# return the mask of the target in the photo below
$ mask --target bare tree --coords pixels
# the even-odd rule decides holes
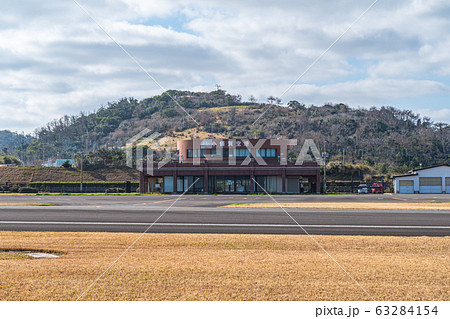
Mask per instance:
[[[267,99],[267,100],[269,104],[273,104],[276,99],[275,97],[271,96],[270,95]]]

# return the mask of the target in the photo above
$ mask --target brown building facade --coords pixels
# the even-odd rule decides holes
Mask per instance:
[[[315,162],[305,162],[300,165],[287,160],[287,154],[290,146],[289,140],[243,139],[227,139],[217,140],[209,139],[201,140],[178,140],[177,147],[179,154],[178,162],[169,162],[162,165],[158,163],[144,163],[140,178],[140,192],[182,193],[186,191],[190,193],[266,193],[297,193],[307,192],[318,193],[320,189],[320,166]]]

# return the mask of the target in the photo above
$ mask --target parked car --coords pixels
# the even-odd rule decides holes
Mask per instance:
[[[383,187],[382,183],[376,182],[372,184],[372,193],[383,193]]]
[[[368,193],[368,188],[367,184],[359,184],[358,187],[358,193]]]

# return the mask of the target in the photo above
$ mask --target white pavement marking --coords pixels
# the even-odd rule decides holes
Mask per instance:
[[[159,206],[145,205],[133,206],[127,205],[115,206],[114,204],[100,207],[84,205],[86,206],[20,206],[0,206],[0,211],[23,210],[27,210],[31,211],[36,210],[54,211],[65,210],[74,210],[89,211],[93,209],[97,212],[101,212],[122,211],[122,213],[148,211],[156,211],[158,212],[165,208],[163,205]],[[358,212],[362,214],[370,214],[374,213],[379,214],[434,214],[450,214],[450,210],[404,210],[368,209],[351,209],[329,208],[283,208],[290,212],[299,213],[317,213],[315,212],[335,214],[354,212]],[[238,211],[251,212],[256,211],[260,212],[262,211],[271,212],[278,207],[267,208],[245,207],[234,206],[218,207],[214,207],[204,206],[206,207],[189,206],[183,205],[185,206],[173,206],[170,211],[192,211],[197,212],[204,211],[211,212],[215,211],[220,212],[231,211],[229,212]]]
[[[180,226],[197,227],[201,226],[208,227],[268,227],[291,228],[298,228],[298,225],[286,224],[234,224],[202,223],[142,223],[120,222],[60,222],[56,221],[54,222],[48,221],[44,222],[34,221],[0,221],[0,225],[16,224],[43,225],[88,225],[111,226],[146,226],[150,225],[157,226]],[[357,228],[402,229],[450,229],[450,226],[438,226],[404,225],[302,225],[302,227],[311,228]]]

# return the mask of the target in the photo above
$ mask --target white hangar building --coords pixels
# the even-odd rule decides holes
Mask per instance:
[[[450,194],[450,165],[439,165],[426,168],[423,168],[410,171],[409,174],[393,176],[394,180],[394,192],[397,193],[445,193]]]

